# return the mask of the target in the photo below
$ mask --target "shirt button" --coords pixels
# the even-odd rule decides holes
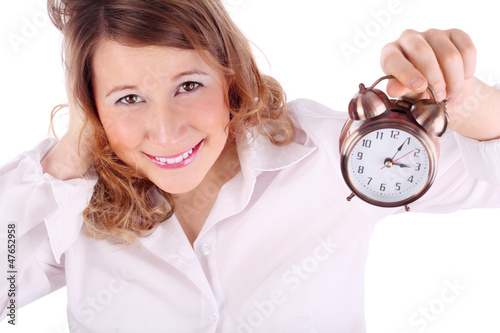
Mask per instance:
[[[212,312],[210,315],[210,319],[214,322],[218,321],[219,317],[218,313],[216,312]]]
[[[212,249],[211,250],[211,246],[208,244],[203,244],[200,249],[202,254],[206,255],[210,254]]]

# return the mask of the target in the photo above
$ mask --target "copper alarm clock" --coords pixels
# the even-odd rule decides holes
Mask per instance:
[[[446,131],[448,120],[446,109],[447,100],[438,102],[432,87],[427,87],[431,98],[414,101],[402,99],[389,99],[385,93],[375,87],[381,80],[394,78],[391,74],[379,79],[367,89],[363,84],[359,84],[359,92],[351,99],[348,110],[350,118],[343,127],[340,137],[341,168],[343,177],[352,194],[346,199],[350,200],[355,196],[373,205],[384,207],[404,206],[409,211],[409,204],[420,198],[431,186],[437,173],[439,153],[439,137]]]

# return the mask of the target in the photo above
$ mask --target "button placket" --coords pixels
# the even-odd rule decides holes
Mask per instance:
[[[200,251],[203,255],[207,256],[208,255],[212,252],[212,248],[210,244],[204,244],[200,246]]]
[[[213,322],[217,322],[219,318],[219,316],[218,312],[214,311],[215,312],[211,312],[210,315],[210,320]]]

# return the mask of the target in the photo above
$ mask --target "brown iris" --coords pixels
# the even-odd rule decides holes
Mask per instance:
[[[197,83],[193,82],[187,82],[182,84],[182,88],[186,91],[191,91],[195,89],[197,87]]]
[[[124,101],[128,104],[133,104],[137,102],[138,101],[138,97],[135,95],[127,95],[129,96],[124,97]]]

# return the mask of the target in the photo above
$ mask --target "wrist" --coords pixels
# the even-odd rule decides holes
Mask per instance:
[[[88,153],[88,147],[82,144],[79,148],[78,139],[63,136],[51,150],[42,158],[41,163],[44,173],[47,173],[56,178],[62,180],[66,180],[83,177],[85,175],[91,164],[91,159]]]
[[[498,116],[500,109],[500,90],[490,86],[476,78],[472,78],[464,88],[464,92],[462,97],[458,101],[448,104],[448,113],[450,117],[450,128],[461,135],[468,138],[480,141],[486,141],[500,138],[500,117]]]

